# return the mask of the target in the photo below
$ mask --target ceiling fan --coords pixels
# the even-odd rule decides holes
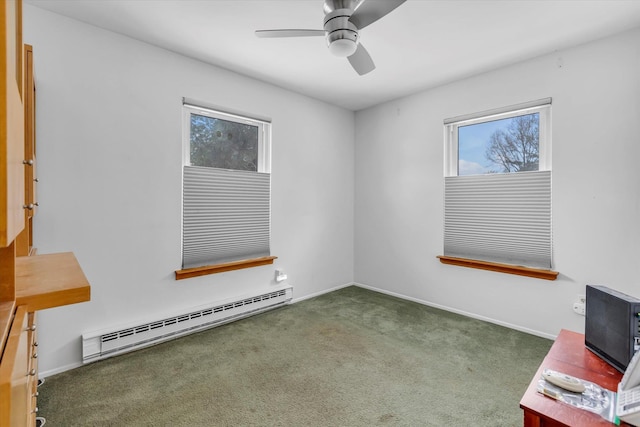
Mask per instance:
[[[255,31],[256,36],[264,38],[293,37],[325,36],[330,52],[339,57],[347,57],[351,65],[360,76],[375,70],[375,65],[368,52],[359,41],[359,30],[360,30],[382,18],[407,0],[324,0],[324,10],[325,16],[323,30],[303,29],[293,29],[259,30]]]

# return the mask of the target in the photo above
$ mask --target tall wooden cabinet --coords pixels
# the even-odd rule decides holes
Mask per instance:
[[[35,189],[37,180],[35,173],[35,80],[33,72],[34,49],[22,42],[22,0],[0,0],[0,427],[36,426],[38,364],[37,311],[90,300],[90,286],[73,253],[34,255],[32,220],[37,202]]]
[[[22,9],[22,1],[2,0],[2,6],[0,10],[0,18],[3,28],[0,34],[0,57],[4,58],[5,67],[0,76],[0,91],[3,101],[0,105],[0,148],[2,161],[0,161],[0,247],[7,247],[24,228],[24,211],[23,207],[24,197],[24,110],[22,98],[23,82]]]
[[[36,121],[35,112],[36,90],[33,61],[33,46],[25,44],[23,52],[24,66],[24,91],[23,95],[24,113],[24,153],[22,162],[24,166],[24,202],[23,206],[24,218],[24,228],[17,236],[15,240],[16,244],[16,256],[26,256],[34,254],[33,241],[33,220],[38,204],[36,194],[37,184],[36,165],[37,167],[36,154],[36,148],[35,125]]]

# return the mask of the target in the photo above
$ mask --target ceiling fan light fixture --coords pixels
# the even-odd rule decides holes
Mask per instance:
[[[375,70],[375,65],[369,54],[363,45],[359,43],[359,31],[382,18],[404,3],[407,0],[324,0],[324,9],[325,17],[323,23],[323,30],[291,29],[271,30],[258,30],[254,33],[259,37],[292,37],[325,36],[328,49],[335,57],[346,57],[353,68],[360,76]]]
[[[329,49],[332,54],[338,57],[348,57],[354,54],[357,49],[357,45],[356,41],[349,39],[338,39],[333,41],[329,45]]]

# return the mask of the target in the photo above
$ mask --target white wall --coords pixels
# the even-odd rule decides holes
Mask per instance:
[[[92,285],[92,302],[43,311],[39,314],[41,371],[45,376],[80,364],[80,334],[97,329],[274,287],[274,268],[286,269],[297,300],[356,281],[365,286],[550,337],[563,328],[582,331],[584,318],[573,313],[570,307],[587,283],[601,283],[640,297],[640,207],[638,193],[640,181],[640,30],[532,60],[374,107],[354,113],[90,26],[25,4],[25,42],[34,45],[38,97],[37,114],[39,210],[35,220],[35,244],[41,253],[74,251]],[[553,205],[555,269],[561,273],[558,281],[548,281],[443,265],[435,257],[443,252],[443,119],[546,97],[553,97]],[[183,96],[273,119],[272,252],[279,257],[275,265],[179,281],[173,280],[173,272],[180,267],[181,143],[181,100]]]
[[[24,41],[34,46],[37,87],[37,149],[40,207],[34,223],[35,244],[40,254],[73,250],[93,288],[91,302],[44,311],[39,313],[40,371],[45,375],[78,365],[81,360],[81,333],[168,313],[214,301],[275,288],[274,268],[284,267],[294,288],[294,298],[302,298],[353,282],[354,113],[103,30],[25,4]],[[279,257],[273,265],[177,281],[173,272],[181,266],[181,104],[182,96],[235,110],[272,118],[272,254]]]
[[[501,69],[381,105],[356,113],[355,234],[355,281],[370,287],[546,336],[553,337],[563,328],[584,332],[584,318],[572,312],[572,304],[584,290],[586,284],[604,284],[640,298],[640,29]],[[436,257],[443,252],[443,119],[538,99],[552,96],[552,181],[554,269],[561,273],[555,282],[440,264]]]

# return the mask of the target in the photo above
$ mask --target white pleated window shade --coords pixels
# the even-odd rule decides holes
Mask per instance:
[[[551,225],[551,171],[537,171],[503,174],[445,177],[445,210],[444,255],[447,256],[510,264],[536,268],[551,269],[552,255]]]
[[[191,166],[184,166],[183,211],[183,268],[188,268],[261,257],[270,255],[270,174],[244,171]]]

